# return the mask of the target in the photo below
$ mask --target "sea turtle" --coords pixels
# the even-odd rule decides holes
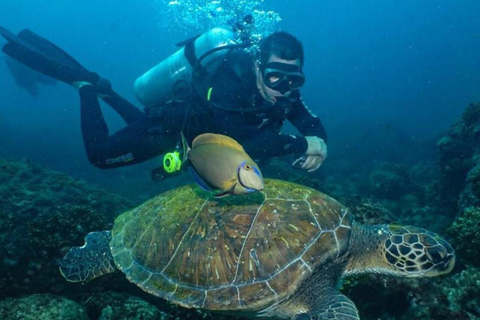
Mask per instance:
[[[219,199],[193,185],[168,191],[117,217],[111,231],[92,232],[86,236],[84,246],[71,248],[59,265],[61,273],[68,281],[83,282],[118,269],[125,273],[127,278],[145,291],[185,307],[198,308],[250,317],[267,317],[277,319],[324,319],[351,320],[360,318],[353,302],[338,290],[338,284],[342,276],[370,272],[407,277],[430,277],[448,273],[454,266],[455,257],[453,248],[438,235],[417,227],[392,225],[365,226],[354,222],[349,210],[334,199],[316,190],[290,182],[266,179],[264,192]]]

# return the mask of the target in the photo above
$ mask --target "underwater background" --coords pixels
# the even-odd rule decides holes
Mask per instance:
[[[284,30],[296,35],[304,43],[306,84],[301,92],[306,105],[322,119],[329,136],[329,157],[318,172],[310,174],[290,168],[291,157],[272,160],[262,170],[265,176],[302,183],[327,193],[350,207],[359,221],[369,223],[394,222],[417,225],[442,234],[453,243],[458,255],[457,267],[450,275],[428,280],[386,279],[374,276],[346,280],[342,289],[357,305],[363,319],[480,319],[480,104],[480,1],[309,1],[305,0],[225,1],[111,1],[46,1],[2,0],[0,4],[0,25],[16,32],[28,28],[50,40],[68,52],[86,67],[109,79],[117,92],[141,108],[134,95],[133,83],[138,76],[177,50],[175,44],[216,25],[255,11],[261,31]],[[15,65],[2,53],[0,57],[0,264],[0,319],[225,319],[229,318],[171,306],[128,283],[120,272],[83,285],[68,284],[58,273],[56,263],[71,245],[82,245],[85,233],[110,228],[115,216],[164,191],[193,181],[187,173],[160,183],[151,181],[149,172],[160,164],[161,156],[141,165],[111,170],[96,169],[88,163],[81,136],[78,93],[69,86],[49,80]],[[104,110],[111,133],[125,124],[106,106]],[[18,67],[24,83],[17,83],[10,72]]]

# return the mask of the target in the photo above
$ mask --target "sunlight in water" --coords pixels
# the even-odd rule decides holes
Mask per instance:
[[[194,32],[203,32],[208,29],[220,26],[232,26],[236,24],[247,26],[249,29],[248,31],[253,40],[260,38],[264,35],[271,33],[276,27],[277,23],[281,21],[280,15],[277,12],[266,10],[263,5],[263,0],[175,0],[155,0],[155,6],[159,13],[163,18],[161,23],[163,28],[169,31],[181,31],[188,35]],[[247,23],[244,21],[247,16],[249,17]],[[253,17],[253,23],[249,22]]]

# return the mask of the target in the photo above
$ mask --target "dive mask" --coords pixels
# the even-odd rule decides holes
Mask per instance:
[[[286,92],[300,89],[303,85],[305,81],[305,77],[300,67],[296,65],[289,64],[277,62],[271,62],[267,63],[263,72],[263,78],[265,85],[271,89],[278,91],[282,94],[285,94]]]

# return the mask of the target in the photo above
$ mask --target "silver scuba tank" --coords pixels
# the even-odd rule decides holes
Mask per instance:
[[[212,72],[219,66],[228,50],[211,50],[219,47],[235,44],[235,32],[224,28],[214,28],[200,36],[158,64],[136,79],[134,86],[135,94],[138,100],[146,107],[155,108],[177,99],[187,96],[191,86],[193,69],[196,63],[200,62],[200,67],[207,72]],[[201,61],[197,60],[207,53]]]

